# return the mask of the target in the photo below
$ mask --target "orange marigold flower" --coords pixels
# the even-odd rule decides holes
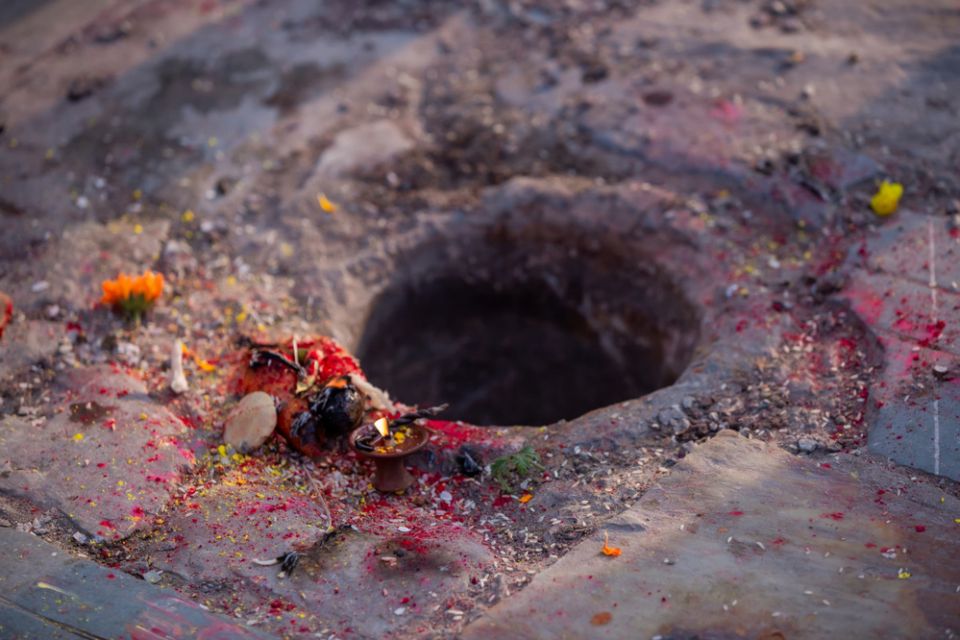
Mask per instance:
[[[129,317],[139,320],[140,316],[159,298],[162,292],[164,280],[162,275],[148,270],[141,275],[134,277],[121,273],[116,279],[103,281],[102,285],[103,295],[100,300],[101,304],[112,306]]]
[[[132,294],[137,295],[142,295],[147,302],[152,302],[159,298],[162,292],[164,282],[162,274],[156,273],[148,270],[134,280],[132,286]]]
[[[607,556],[615,557],[620,556],[622,552],[620,548],[610,546],[609,543],[608,533],[605,530],[604,535],[604,544],[602,549],[602,553]]]
[[[107,280],[102,282],[103,295],[100,302],[106,305],[114,305],[129,297],[132,289],[132,279],[125,274],[120,274],[116,280]]]

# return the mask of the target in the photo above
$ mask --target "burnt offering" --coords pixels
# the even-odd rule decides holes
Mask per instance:
[[[381,417],[375,423],[362,425],[350,435],[350,446],[362,456],[373,459],[376,467],[374,486],[380,492],[397,492],[405,490],[413,483],[414,479],[404,466],[403,458],[421,449],[429,441],[430,433],[426,427],[415,422],[420,418],[435,414],[444,409],[445,405],[402,415],[391,421]]]
[[[291,426],[291,436],[298,439],[305,439],[312,442],[318,441],[318,430],[322,430],[330,439],[345,435],[360,424],[364,413],[364,398],[347,376],[339,376],[326,383],[322,390],[310,399],[308,409],[297,415]]]
[[[333,340],[323,336],[287,340],[281,345],[256,343],[244,338],[240,344],[248,349],[247,362],[237,389],[243,394],[261,390],[276,399],[277,409],[276,431],[298,452],[314,458],[324,456],[332,445],[345,444],[345,436],[362,423],[367,401],[365,394],[353,381],[355,375],[360,375],[357,361]]]

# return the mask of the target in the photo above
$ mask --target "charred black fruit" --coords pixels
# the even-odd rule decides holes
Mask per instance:
[[[344,435],[358,427],[364,416],[364,397],[347,378],[335,378],[317,394],[311,402],[310,412],[318,421],[327,435],[334,437]]]
[[[341,376],[331,380],[309,400],[307,410],[298,413],[293,419],[290,430],[291,438],[302,443],[319,445],[326,439],[335,439],[347,434],[361,424],[365,409],[365,398],[350,381],[349,377]]]
[[[456,461],[459,466],[462,473],[466,476],[476,476],[481,474],[483,470],[483,461],[479,454],[473,449],[463,445],[459,450],[456,456]]]
[[[296,414],[291,424],[290,431],[290,437],[295,440],[308,444],[318,444],[317,430],[318,426],[318,419],[308,410]]]

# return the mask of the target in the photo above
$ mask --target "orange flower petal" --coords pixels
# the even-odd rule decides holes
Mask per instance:
[[[621,556],[622,551],[619,547],[613,547],[608,544],[609,539],[608,534],[605,530],[604,535],[604,544],[602,549],[602,553],[607,556],[614,557]]]
[[[210,372],[216,370],[216,366],[203,359],[199,357],[194,354],[193,358],[196,365],[202,370],[206,372]]]
[[[132,296],[137,295],[142,296],[145,302],[152,302],[159,298],[162,292],[164,279],[162,275],[148,270],[141,275],[133,277],[121,272],[116,279],[106,280],[101,283],[103,293],[100,303],[107,305],[114,305],[121,304]]]

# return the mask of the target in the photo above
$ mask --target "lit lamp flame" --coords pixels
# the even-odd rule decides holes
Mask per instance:
[[[380,418],[375,421],[374,425],[383,438],[389,436],[389,425],[388,420],[384,418]]]

